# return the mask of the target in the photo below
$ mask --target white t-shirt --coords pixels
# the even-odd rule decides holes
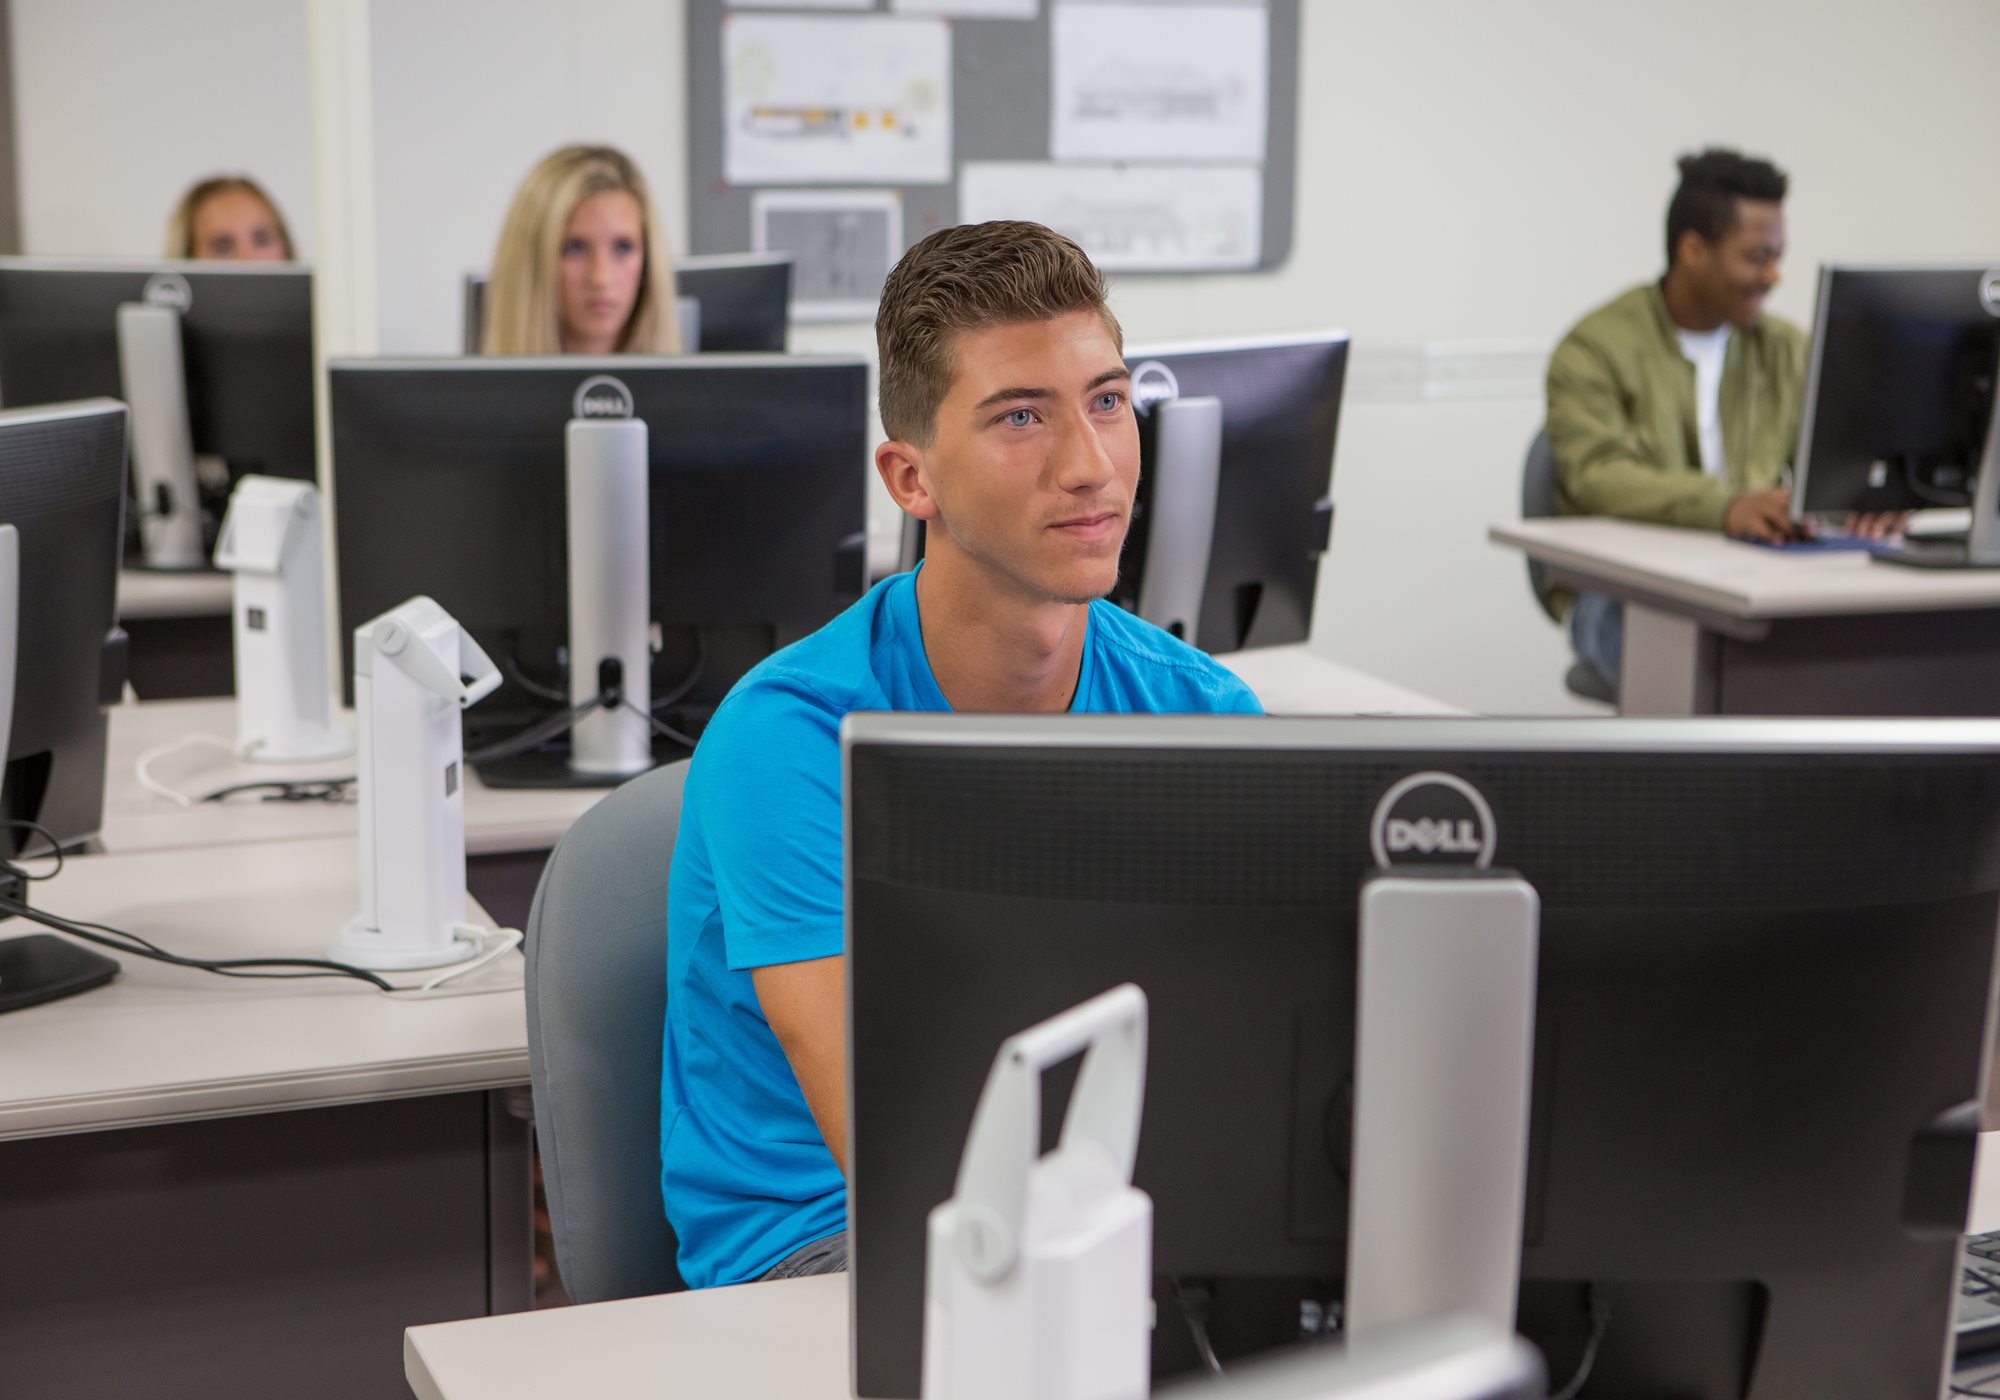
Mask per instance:
[[[1723,434],[1719,409],[1719,395],[1731,326],[1726,322],[1715,330],[1703,332],[1677,328],[1676,333],[1685,358],[1695,366],[1697,423],[1702,463],[1706,473],[1720,478],[1726,475]]]

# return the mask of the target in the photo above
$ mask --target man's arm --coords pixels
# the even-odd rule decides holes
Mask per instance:
[[[1576,512],[1653,523],[1722,530],[1731,503],[1732,489],[1727,482],[1702,472],[1665,470],[1648,458],[1630,421],[1615,376],[1597,348],[1573,335],[1562,343],[1551,358],[1547,380],[1547,431],[1554,447],[1560,491]]]
[[[835,1164],[846,1174],[845,1139],[846,1042],[844,956],[830,956],[806,961],[758,967],[752,971],[753,983],[762,1012],[783,1049]]]

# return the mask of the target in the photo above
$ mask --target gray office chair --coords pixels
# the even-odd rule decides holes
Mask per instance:
[[[1538,430],[1529,446],[1523,469],[1521,496],[1521,514],[1524,519],[1552,518],[1558,514],[1555,499],[1555,455],[1546,431]],[[1579,659],[1573,662],[1563,677],[1566,689],[1579,697],[1612,705],[1617,704],[1617,690],[1591,666]],[[1530,557],[1527,562],[1530,585],[1542,609],[1560,624],[1562,620],[1552,605],[1546,566]]]
[[[560,1277],[571,1299],[582,1304],[681,1289],[675,1262],[677,1244],[664,1215],[660,1187],[659,1091],[666,992],[666,894],[687,765],[683,761],[646,773],[613,790],[580,818],[551,855],[535,895],[525,934],[527,1019],[536,1131]]]

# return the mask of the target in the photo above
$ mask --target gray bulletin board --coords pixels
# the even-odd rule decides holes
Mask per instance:
[[[1076,235],[1114,277],[1272,269],[1289,256],[1293,225],[1299,0],[983,0],[688,0],[691,252],[704,253],[787,247],[795,255],[795,315],[802,319],[869,319],[882,278],[901,251],[935,228],[988,215],[1022,189],[1043,190],[1035,207],[1000,210],[1008,216],[1040,217]],[[745,115],[748,57],[765,60],[766,45],[746,46],[745,36],[817,34],[865,45],[870,34],[909,36],[913,11],[959,10],[947,20],[950,130],[939,179],[854,178],[842,162],[854,147],[850,126],[890,125],[894,116],[857,100],[853,111],[771,105]],[[1203,67],[1184,56],[1204,23],[1240,24],[1245,9],[1264,14],[1262,161],[1188,154],[1167,144],[1137,157],[1076,156],[1078,124],[1066,126],[1068,150],[1058,153],[1051,97],[1059,81],[1050,47],[1059,25],[1102,25],[1115,17],[1143,17],[1136,42],[1075,45],[1095,57],[1092,78],[1113,99],[1144,105],[1143,115],[1178,114],[1221,97],[1203,88]],[[785,167],[752,165],[730,147],[731,121],[746,130],[753,120],[786,124]],[[787,52],[792,72],[856,65],[832,43],[824,59],[796,42]],[[1218,192],[1206,231],[1173,213],[1174,201],[1211,188]],[[966,18],[978,8],[1011,9],[1027,18]],[[1159,188],[1170,207],[1160,213],[1144,203],[1148,188]],[[1227,89],[1240,106],[1254,106],[1239,83]],[[1100,202],[1094,188],[1116,188],[1115,200]],[[821,175],[812,162],[832,160]]]

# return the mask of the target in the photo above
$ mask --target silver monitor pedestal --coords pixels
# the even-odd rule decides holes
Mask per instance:
[[[153,569],[198,569],[206,567],[182,348],[180,313],[171,307],[129,302],[117,310],[117,336],[123,393],[130,411],[131,457],[144,564]]]
[[[1144,569],[1137,611],[1141,617],[1192,645],[1199,645],[1198,628],[1211,552],[1218,495],[1224,407],[1218,397],[1175,398],[1153,404],[1149,411],[1156,420],[1154,467]]]
[[[602,693],[607,662],[614,662],[623,703],[618,709],[596,708],[577,720],[572,729],[570,768],[577,774],[612,777],[636,774],[652,767],[650,711],[650,606],[648,428],[643,419],[574,419],[566,428],[567,532],[569,560],[569,618],[570,698],[573,706],[585,705]]]
[[[1463,867],[1417,866],[1380,871],[1364,884],[1360,900],[1356,1057],[1345,1332],[1357,1348],[1386,1329],[1465,1312],[1511,1332],[1516,1312],[1525,1190],[1539,936],[1539,899],[1532,887],[1512,873]]]

